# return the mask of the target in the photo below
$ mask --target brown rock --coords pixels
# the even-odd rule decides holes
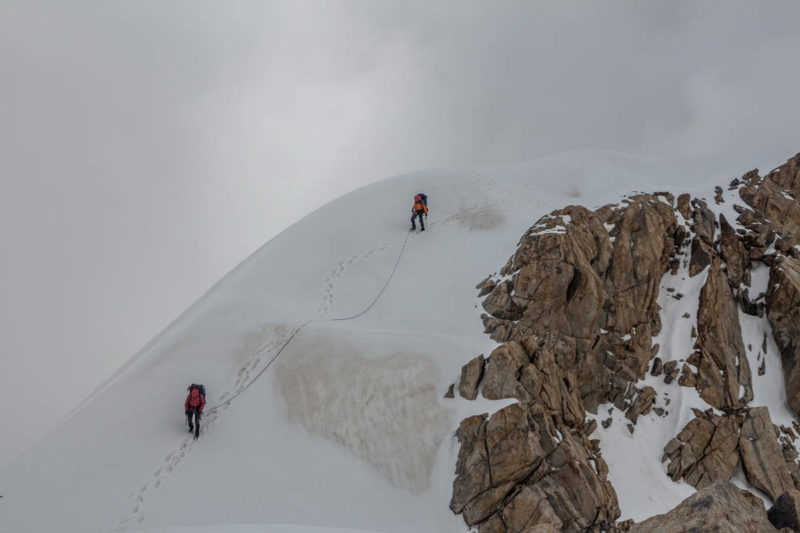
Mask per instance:
[[[680,386],[691,387],[695,387],[697,383],[696,375],[692,372],[688,365],[684,364],[682,368],[681,374],[678,382]]]
[[[705,240],[698,238],[693,238],[691,245],[689,272],[690,277],[694,277],[701,272],[711,263],[712,259],[715,255],[710,245]]]
[[[800,531],[800,491],[794,489],[790,489],[780,495],[772,508],[768,510],[767,515],[770,522],[777,528],[788,528],[793,531]]]
[[[655,390],[651,386],[646,386],[637,394],[636,398],[627,411],[626,416],[631,422],[636,423],[640,415],[649,413],[653,405],[656,394]]]
[[[530,361],[521,344],[515,340],[501,345],[492,352],[487,362],[482,393],[487,399],[495,399],[512,398],[516,396],[518,384],[517,377],[523,367],[528,365]]]
[[[451,384],[448,389],[446,393],[444,394],[444,398],[446,398],[450,399],[454,398],[454,390],[455,384]]]
[[[800,414],[800,260],[787,257],[782,257],[770,267],[769,289],[766,296],[767,315],[778,347],[780,351],[788,405],[796,414]]]
[[[504,319],[515,320],[521,317],[522,309],[516,306],[512,300],[511,295],[513,285],[511,281],[505,281],[495,285],[482,304],[485,310],[493,316]]]
[[[525,529],[522,533],[559,533],[562,531],[551,524],[539,524]]]
[[[694,208],[692,214],[694,224],[693,229],[698,237],[709,245],[713,245],[714,239],[716,218],[714,214],[708,207],[705,201],[699,199],[695,199],[691,202]]]
[[[484,414],[479,416],[472,416],[462,421],[456,435],[461,445],[459,452],[456,469],[456,478],[453,485],[453,494],[449,508],[456,514],[461,513],[466,505],[477,496],[491,487],[491,481],[488,458],[485,442],[486,436],[486,422],[488,415]]]
[[[473,401],[477,396],[479,384],[484,370],[484,356],[481,354],[462,367],[461,379],[459,385],[459,392],[462,397]]]
[[[559,531],[563,531],[564,525],[558,516],[556,510],[546,494],[542,494],[541,489],[526,486],[512,498],[502,512],[503,522],[508,526],[505,531],[520,533],[541,524],[545,523],[554,527]],[[568,506],[572,502],[567,502]]]
[[[464,509],[463,514],[464,519],[467,525],[471,526],[483,521],[499,509],[503,500],[516,485],[512,482],[508,482],[502,484],[495,488],[491,488],[479,495],[468,503]]]
[[[622,206],[604,206],[594,211],[573,205],[541,218],[521,239],[516,251],[499,272],[506,281],[483,280],[478,288],[488,292],[483,303],[486,314],[482,316],[486,333],[502,344],[487,357],[482,389],[485,398],[517,398],[519,402],[487,417],[464,421],[457,434],[461,443],[451,508],[482,533],[533,531],[533,527],[546,525],[561,531],[611,530],[619,512],[616,495],[607,480],[608,468],[599,453],[599,444],[587,439],[597,422],[586,424],[584,408],[596,413],[599,403],[610,402],[623,408],[631,421],[653,409],[655,391],[649,386],[640,391],[633,384],[644,376],[659,348],[651,342],[661,327],[657,301],[660,284],[686,235],[672,207],[656,196],[641,194],[626,199]],[[696,202],[692,212],[686,196],[687,217],[712,241],[715,222],[704,202]],[[674,361],[668,378],[675,379],[679,371]]]
[[[502,512],[503,520],[507,524],[509,532],[520,532],[531,526],[541,524],[550,524],[564,531],[582,531],[589,528],[612,525],[619,515],[616,497],[609,483],[599,479],[597,473],[588,462],[589,457],[584,446],[568,432],[556,450],[548,460],[556,470],[552,474],[524,487],[509,503]]]
[[[720,226],[721,234],[719,246],[721,254],[726,263],[726,273],[732,287],[738,287],[744,280],[744,274],[749,266],[750,260],[749,255],[743,244],[723,215],[721,213],[720,218]]]
[[[749,296],[749,289],[740,289],[737,293],[737,299],[740,303],[741,308],[744,313],[753,316],[758,316],[759,305],[751,300]]]
[[[538,467],[544,458],[545,452],[539,441],[538,427],[531,425],[526,412],[520,404],[514,404],[502,409],[490,417],[486,430],[486,448],[488,455],[492,482],[494,486],[510,481],[516,481],[525,478]]]
[[[476,289],[479,289],[479,297],[482,297],[488,294],[493,290],[496,285],[496,281],[494,281],[490,275],[486,278],[476,285]]]
[[[735,416],[720,417],[709,411],[705,413],[696,412],[696,417],[687,424],[677,437],[671,440],[664,449],[665,456],[670,462],[667,468],[668,475],[675,481],[682,479],[698,489],[706,487],[717,481],[728,481],[739,459],[737,451],[739,436],[739,427],[740,423]]]
[[[525,401],[533,401],[565,424],[570,427],[580,427],[583,423],[585,413],[574,378],[568,373],[567,377],[557,364],[554,353],[550,350],[544,349],[532,351],[536,348],[524,340],[522,344],[531,351],[534,359],[534,364],[526,366],[519,377],[521,388],[526,393],[518,395]]]
[[[661,278],[667,269],[673,252],[677,225],[674,211],[662,201],[650,195],[638,195],[627,199],[627,205],[618,208],[606,206],[593,212],[581,207],[571,206],[546,216],[522,238],[516,252],[501,272],[512,275],[510,286],[498,284],[484,302],[484,326],[494,340],[521,339],[532,336],[557,339],[552,343],[561,343],[564,349],[554,350],[563,369],[574,373],[581,399],[592,413],[599,403],[610,400],[614,390],[625,390],[628,383],[644,376],[651,357],[653,332],[659,329],[657,298]],[[563,233],[543,232],[553,220],[559,220],[568,215],[572,218]],[[613,225],[613,244],[604,224]],[[617,335],[602,337],[601,329],[614,331]]]
[[[775,241],[775,248],[779,251],[783,253],[788,255],[796,244],[793,236],[789,235],[788,236],[777,238]]]
[[[657,377],[661,375],[663,370],[663,363],[660,357],[654,357],[651,373],[652,376]]]
[[[774,503],[783,492],[794,488],[791,476],[777,440],[767,407],[759,407],[750,409],[742,426],[739,445],[743,468],[750,485],[769,495]]]
[[[499,514],[495,514],[485,521],[481,523],[479,529],[478,528],[479,533],[506,533],[506,527],[502,519]]]
[[[612,524],[619,514],[615,493],[606,479],[607,466],[584,435],[582,429],[572,430],[565,426],[555,427],[552,416],[535,403],[526,406],[517,403],[500,410],[487,420],[485,416],[467,418],[456,432],[462,447],[459,453],[451,510],[462,513],[468,525],[479,525],[479,531],[523,531],[538,524],[551,524],[557,527],[586,528],[596,524]]]
[[[797,199],[800,188],[798,184],[798,164],[800,164],[800,153],[785,164],[769,173],[763,179],[759,178],[757,171],[751,172],[742,178],[745,182],[745,186],[740,189],[740,197],[755,211],[753,219],[761,218],[768,220],[770,224],[783,234],[800,235],[800,203]]]
[[[691,197],[687,192],[678,196],[677,203],[677,209],[686,221],[690,221],[692,217],[690,202]]]
[[[696,387],[702,398],[711,405],[719,409],[734,409],[746,406],[753,397],[751,374],[742,339],[738,315],[731,290],[721,270],[720,261],[716,258],[711,267],[705,284],[701,290],[697,321],[698,335],[695,345],[699,352],[699,360]],[[740,387],[743,392],[740,397]]]
[[[716,204],[719,204],[724,203],[723,192],[722,188],[720,186],[716,186],[715,189],[715,194],[714,199]]]
[[[668,513],[652,517],[630,528],[630,533],[686,533],[690,532],[739,533],[775,533],[775,529],[769,521],[762,502],[759,498],[747,491],[739,489],[729,482],[720,482],[699,490]]]

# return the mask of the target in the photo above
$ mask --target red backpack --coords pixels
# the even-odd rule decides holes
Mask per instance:
[[[205,396],[205,388],[203,385],[191,384],[188,388],[190,394],[188,404],[193,407],[197,407],[201,405],[201,396],[204,400]]]
[[[201,403],[201,396],[198,389],[192,389],[189,400],[189,405],[193,407],[198,407]]]

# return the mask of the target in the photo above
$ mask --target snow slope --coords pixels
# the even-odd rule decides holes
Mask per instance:
[[[714,184],[724,184],[758,164],[770,169],[782,160],[765,154],[678,159],[648,158],[594,150],[560,154],[515,167],[427,171],[384,180],[339,198],[287,229],[242,263],[130,361],[44,439],[0,468],[0,525],[3,532],[226,531],[466,531],[465,523],[448,509],[458,445],[452,434],[464,416],[497,409],[509,403],[442,398],[466,361],[480,353],[488,354],[495,344],[483,333],[475,284],[504,265],[524,231],[542,215],[572,202],[595,207],[636,190],[690,191],[711,198]],[[659,459],[664,444],[683,424],[683,418],[656,432],[638,431],[635,440],[619,432],[625,424],[615,423],[601,437],[625,519],[663,512],[691,491],[667,479]],[[181,409],[186,387],[192,381],[206,384],[210,411],[198,442],[189,438]],[[408,234],[411,199],[419,190],[430,195],[429,232]],[[762,387],[764,401],[781,401],[774,387]],[[674,394],[671,409],[697,400]],[[641,495],[641,484],[650,484],[656,494]],[[631,449],[642,463],[631,469]],[[752,324],[752,335],[759,335],[763,324]],[[665,320],[664,336],[676,320]],[[778,357],[772,344],[767,357]],[[781,373],[768,371],[771,380]]]

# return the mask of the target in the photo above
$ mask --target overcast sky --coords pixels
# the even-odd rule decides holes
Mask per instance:
[[[434,167],[509,164],[575,148],[605,148],[643,154],[681,155],[764,150],[791,156],[800,150],[799,2],[649,2],[382,2],[242,2],[160,1],[33,2],[0,2],[0,350],[0,463],[38,437],[229,270],[275,234],[320,205],[359,186],[400,173]]]

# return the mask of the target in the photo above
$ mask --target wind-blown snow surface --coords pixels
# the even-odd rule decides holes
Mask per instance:
[[[448,510],[458,446],[452,434],[464,416],[497,409],[509,403],[442,398],[449,385],[458,381],[462,364],[481,352],[487,355],[496,344],[483,333],[475,284],[504,265],[524,231],[546,212],[576,202],[593,208],[636,190],[689,190],[710,199],[714,183],[724,184],[760,163],[769,169],[782,161],[772,156],[677,159],[633,157],[610,152],[584,151],[558,155],[515,167],[423,172],[385,180],[337,199],[280,234],[234,270],[120,370],[52,433],[0,469],[0,526],[3,532],[228,531],[330,531],[335,529],[398,532],[466,531],[463,520]],[[679,430],[685,415],[665,429],[648,436],[645,420],[631,441],[642,467],[631,471],[630,446],[623,454],[604,449],[625,517],[641,517],[665,511],[689,491],[667,479],[660,461],[661,447]],[[206,416],[199,441],[188,438],[181,405],[189,382],[205,383],[210,407],[220,405],[259,374],[292,335],[305,323],[269,369],[236,399]],[[412,195],[427,192],[431,211],[427,232],[408,234]],[[777,378],[776,351],[770,344],[767,377]],[[674,386],[670,411],[692,392]],[[640,497],[642,485],[656,486],[660,500]],[[781,395],[755,385],[767,402]],[[623,439],[606,435],[602,441],[616,447]],[[368,312],[352,320],[326,321],[359,314],[374,302]],[[620,431],[624,426],[616,421],[608,431]],[[664,319],[666,331],[678,320]]]

